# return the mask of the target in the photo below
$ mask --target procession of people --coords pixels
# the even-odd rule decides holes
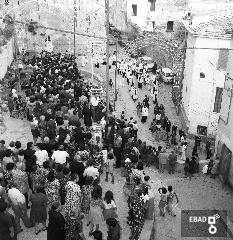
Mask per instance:
[[[115,169],[120,168],[125,181],[123,192],[129,209],[127,222],[131,231],[130,239],[138,240],[146,219],[153,220],[155,208],[155,194],[151,189],[150,176],[145,174],[145,167],[156,167],[162,174],[168,162],[170,175],[174,173],[178,152],[177,141],[181,147],[182,151],[181,158],[187,162],[186,175],[190,177],[197,171],[198,157],[197,150],[192,155],[193,163],[188,162],[186,155],[186,148],[187,144],[185,132],[180,129],[180,139],[177,139],[178,126],[166,117],[164,106],[158,103],[159,82],[155,75],[149,73],[147,65],[135,59],[117,61],[113,55],[112,65],[117,64],[117,71],[125,80],[129,88],[129,93],[137,108],[137,112],[143,124],[148,120],[149,109],[154,106],[155,117],[149,129],[154,133],[155,140],[169,142],[170,150],[169,154],[163,158],[164,150],[161,146],[157,148],[141,140],[138,134],[138,123],[134,116],[127,119],[123,110],[120,116],[115,115],[110,104],[110,114],[106,116],[106,101],[97,90],[97,86],[82,77],[72,54],[67,54],[43,52],[24,63],[32,66],[33,72],[29,80],[30,88],[23,93],[19,93],[13,88],[8,98],[8,106],[11,117],[27,119],[30,124],[33,142],[27,142],[27,149],[23,148],[21,142],[12,140],[8,147],[2,139],[0,143],[0,158],[2,169],[0,187],[0,218],[4,222],[0,227],[0,235],[4,240],[17,239],[17,234],[23,231],[20,221],[21,218],[26,228],[34,227],[36,236],[42,231],[47,231],[47,240],[75,240],[88,239],[83,230],[83,220],[85,219],[89,228],[89,236],[96,240],[103,239],[102,223],[108,226],[108,240],[119,240],[121,236],[121,224],[117,210],[119,203],[115,201],[111,186],[104,194],[101,185],[103,180],[115,185],[116,178]],[[165,212],[176,217],[173,207],[175,197],[179,201],[177,195],[172,186],[166,188],[158,186],[161,199],[158,205],[161,216],[165,216]],[[148,93],[140,104],[138,100],[138,92],[145,87]],[[105,58],[98,57],[94,64],[96,68],[106,64]],[[13,210],[15,216],[8,214],[9,207]],[[82,60],[82,66],[87,63],[85,55]]]

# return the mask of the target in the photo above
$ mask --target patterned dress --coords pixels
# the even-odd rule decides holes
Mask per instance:
[[[61,205],[64,205],[65,204],[66,192],[66,185],[69,180],[69,175],[64,175],[61,179],[60,177],[59,183],[60,181],[60,193],[61,201]]]
[[[71,215],[66,217],[66,226],[65,224],[66,232],[66,236],[65,240],[82,240],[81,236],[80,238],[80,233],[82,233],[82,227],[83,229],[82,222],[82,221],[76,217]]]
[[[40,135],[40,136],[42,140],[43,141],[47,134],[47,123],[45,121],[41,121],[38,126],[39,127]]]
[[[135,195],[131,197],[130,202],[130,208],[132,212],[132,218],[130,222],[131,229],[132,235],[134,238],[132,239],[138,240],[142,230],[144,223],[144,212],[143,201],[139,196],[135,196]]]
[[[60,202],[60,193],[59,195],[60,184],[58,179],[56,179],[52,182],[47,182],[45,190],[47,198],[48,198],[48,207],[50,208],[54,202]]]
[[[39,186],[43,188],[45,187],[47,176],[49,172],[48,170],[43,168],[44,167],[40,168],[38,167],[36,171],[31,173],[31,178],[33,191],[35,191],[35,186]]]
[[[70,212],[75,211],[80,211],[81,207],[81,191],[79,185],[72,181],[68,181],[65,188],[67,193],[66,192],[65,205],[65,216],[68,216]]]
[[[82,201],[81,210],[84,214],[88,214],[90,209],[91,193],[93,190],[93,186],[91,185],[84,185],[82,188],[82,193],[83,197]]]
[[[8,191],[13,185],[13,176],[12,171],[4,171],[3,173],[4,179],[6,186],[6,190]]]

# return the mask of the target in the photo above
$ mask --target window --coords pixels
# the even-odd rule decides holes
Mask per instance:
[[[216,90],[215,101],[214,105],[214,109],[213,111],[217,113],[221,113],[220,112],[221,107],[222,99],[223,88],[221,88],[217,87]]]
[[[156,0],[147,0],[151,3],[150,10],[151,11],[155,11],[155,6]]]
[[[152,26],[154,31],[155,25],[155,21],[152,21]]]
[[[197,134],[205,136],[207,136],[207,127],[205,126],[197,125]]]
[[[226,70],[228,61],[229,50],[227,49],[221,49],[219,52],[218,67],[216,67],[220,70]]]
[[[173,27],[174,21],[168,21],[167,24],[167,31],[171,31],[169,32],[173,31]]]
[[[202,71],[200,74],[200,78],[205,78],[205,75]]]
[[[132,6],[132,16],[137,16],[137,6],[138,5],[134,4]]]

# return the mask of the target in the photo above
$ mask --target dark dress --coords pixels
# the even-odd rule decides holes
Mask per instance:
[[[15,218],[12,214],[8,213],[10,217],[13,224],[14,232],[14,237],[10,239],[13,240],[17,240],[17,226],[15,220]]]
[[[32,166],[36,164],[36,158],[34,154],[35,154],[35,151],[31,149],[28,149],[24,150],[24,157],[25,161],[26,169],[25,171],[27,172],[31,172],[32,170]]]
[[[85,126],[90,127],[92,124],[92,113],[91,109],[90,109],[87,107],[85,107],[83,111],[84,118],[84,122]]]
[[[67,183],[69,180],[69,175],[63,175],[65,176],[61,176],[63,177],[59,179],[60,187],[60,191],[61,205],[64,205],[65,203],[66,191],[65,187]]]
[[[49,222],[47,230],[47,240],[65,240],[65,220],[62,214],[59,212],[52,210],[49,213]]]
[[[133,195],[135,196],[130,197],[130,209],[132,214],[132,218],[130,222],[132,236],[136,239],[138,239],[141,233],[144,223],[144,212],[143,203],[139,196]]]
[[[11,218],[9,214],[5,212],[0,212],[0,239],[3,240],[9,240],[11,239],[10,234],[9,228],[14,226],[13,225]]]
[[[194,174],[196,169],[196,164],[195,160],[191,160],[189,164],[189,172],[190,174]]]
[[[30,198],[31,203],[32,203],[30,215],[30,219],[32,223],[41,223],[46,221],[47,219],[46,205],[47,201],[46,195],[42,193],[34,193],[36,194],[32,194]]]

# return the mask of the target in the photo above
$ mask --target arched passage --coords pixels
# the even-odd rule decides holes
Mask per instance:
[[[127,43],[120,54],[122,56],[120,57],[129,58],[131,54],[136,52],[138,50],[145,47],[151,47],[152,51],[152,57],[154,53],[155,54],[159,55],[159,58],[166,62],[169,60],[167,59],[171,60],[172,66],[172,68],[176,70],[177,75],[181,77],[183,69],[184,55],[184,53],[182,49],[180,49],[177,43],[173,41],[168,39],[160,34],[161,33],[151,32],[143,32],[143,35],[138,37],[134,40]]]

